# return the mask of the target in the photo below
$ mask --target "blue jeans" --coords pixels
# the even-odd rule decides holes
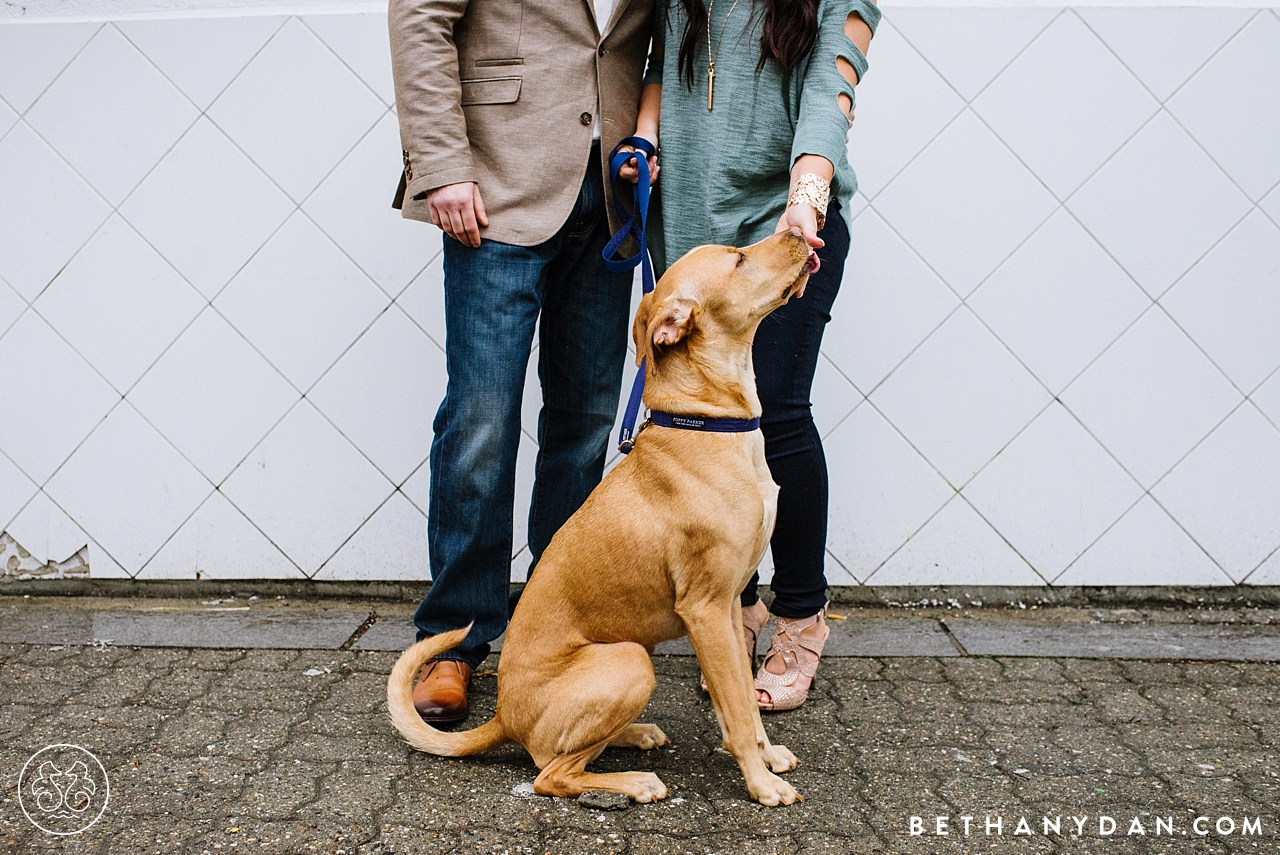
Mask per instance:
[[[418,639],[475,622],[465,642],[443,656],[476,666],[489,654],[489,642],[501,635],[507,625],[516,460],[521,428],[521,400],[535,327],[539,334],[538,374],[543,393],[533,494],[528,523],[528,544],[535,563],[555,532],[576,511],[601,478],[617,410],[629,323],[631,272],[608,272],[600,254],[609,237],[598,149],[593,149],[581,192],[569,219],[550,240],[528,248],[487,240],[474,250],[446,236],[444,249],[447,392],[434,421],[427,539],[433,584],[414,615]]]

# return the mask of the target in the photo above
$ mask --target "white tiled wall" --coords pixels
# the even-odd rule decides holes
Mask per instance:
[[[850,214],[854,244],[814,389],[815,417],[826,439],[833,487],[828,567],[833,584],[1280,584],[1280,54],[1280,16],[1271,8],[897,8],[887,3],[849,147],[863,187]],[[383,13],[348,13],[0,23],[0,526],[37,562],[65,562],[87,544],[92,577],[424,579],[430,423],[445,386],[439,233],[389,210],[400,162]],[[526,513],[538,392],[529,374],[517,520]],[[518,521],[513,576],[529,562]]]

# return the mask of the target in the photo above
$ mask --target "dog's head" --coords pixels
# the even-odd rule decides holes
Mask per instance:
[[[711,245],[696,247],[671,266],[650,294],[644,296],[632,327],[637,353],[637,365],[648,356],[651,372],[671,351],[688,349],[691,343],[735,342],[749,345],[761,320],[793,296],[801,295],[811,273],[817,270],[817,259],[801,235],[783,232],[745,248]]]

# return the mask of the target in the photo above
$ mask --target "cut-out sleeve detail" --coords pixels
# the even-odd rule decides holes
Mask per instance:
[[[839,70],[837,60],[842,57],[852,66],[860,83],[869,68],[867,58],[844,31],[845,24],[850,14],[859,15],[874,34],[881,17],[880,9],[869,0],[821,0],[819,8],[819,29],[817,38],[805,69],[799,116],[791,154],[792,163],[805,154],[822,156],[834,164],[838,163],[846,147],[850,121],[840,102],[840,95],[846,96],[851,108],[855,99],[854,86]]]

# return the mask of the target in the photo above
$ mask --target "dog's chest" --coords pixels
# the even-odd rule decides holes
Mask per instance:
[[[752,445],[752,458],[755,470],[757,486],[763,507],[763,516],[755,552],[751,564],[753,570],[762,558],[772,535],[776,520],[779,487],[773,480],[765,458],[763,439],[757,435],[758,439]]]

